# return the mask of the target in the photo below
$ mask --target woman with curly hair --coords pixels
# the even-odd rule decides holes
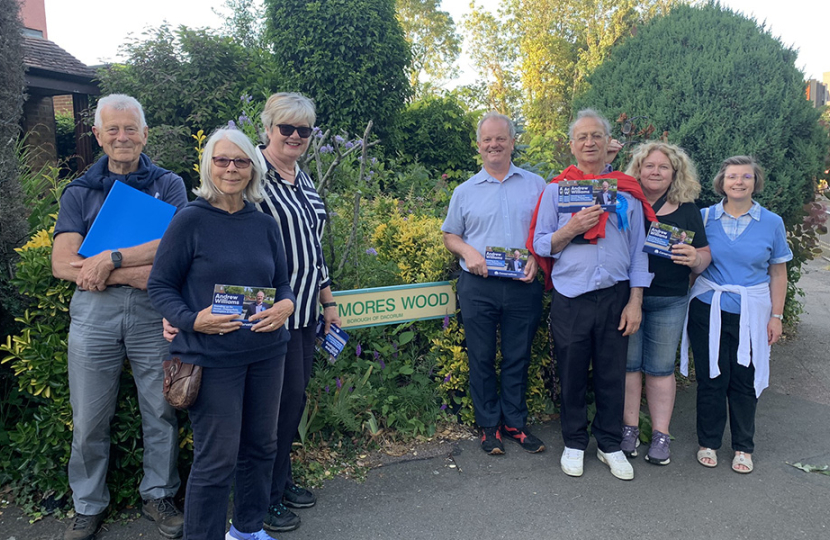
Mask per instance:
[[[676,355],[687,307],[690,277],[691,273],[699,274],[710,264],[711,256],[701,216],[694,202],[701,189],[694,164],[683,150],[676,146],[660,142],[649,142],[636,147],[626,173],[640,181],[645,196],[656,214],[658,221],[694,233],[692,245],[681,242],[671,246],[671,259],[649,254],[649,271],[655,275],[651,286],[644,290],[641,325],[638,331],[630,337],[628,349],[625,400],[621,449],[632,458],[638,456],[639,436],[639,416],[644,372],[646,396],[653,429],[651,443],[645,458],[651,464],[666,465],[670,463],[669,428],[676,394],[675,367]]]

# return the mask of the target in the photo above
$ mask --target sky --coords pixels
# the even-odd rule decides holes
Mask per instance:
[[[119,60],[118,49],[130,35],[138,38],[147,27],[156,27],[166,21],[175,26],[182,24],[191,27],[221,27],[222,21],[210,8],[222,8],[224,0],[144,0],[137,5],[109,0],[45,0],[48,37],[83,62],[90,65]],[[806,78],[822,79],[822,74],[830,71],[830,42],[827,37],[826,30],[830,15],[830,0],[721,0],[722,4],[753,17],[760,22],[766,22],[766,27],[785,44],[799,50],[797,66],[805,72]],[[469,11],[470,0],[443,0],[442,8],[450,13],[459,26],[463,15]],[[459,62],[465,80],[459,81],[463,85],[475,79],[468,59],[462,56]],[[499,0],[476,0],[478,4],[494,11],[499,4]]]

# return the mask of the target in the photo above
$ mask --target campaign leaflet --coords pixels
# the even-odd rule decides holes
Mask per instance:
[[[691,245],[694,237],[694,232],[678,228],[667,224],[656,222],[652,222],[646,238],[643,250],[644,252],[666,258],[671,258],[671,246],[676,244],[683,243]]]
[[[327,359],[330,364],[334,364],[337,358],[344,348],[349,338],[348,334],[335,324],[330,324],[329,333],[325,335],[325,320],[321,313],[316,329],[316,349],[328,357]]]
[[[585,180],[565,180],[558,183],[559,194],[558,209],[559,213],[574,213],[599,203],[605,211],[614,210],[617,199],[617,180],[612,178],[600,178]]]
[[[253,315],[269,308],[273,305],[276,293],[276,288],[249,286],[230,285],[216,284],[214,289],[211,313],[219,315],[228,315],[233,314],[242,316],[238,320],[242,321],[242,328],[251,328],[255,322],[251,322],[247,319]]]
[[[525,277],[524,269],[528,259],[529,253],[528,249],[496,247],[491,247],[487,246],[485,253],[485,260],[488,271],[488,276],[519,278]]]

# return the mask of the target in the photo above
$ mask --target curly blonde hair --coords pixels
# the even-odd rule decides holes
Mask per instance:
[[[667,202],[674,204],[680,204],[694,201],[699,196],[701,189],[695,165],[683,149],[675,145],[661,142],[647,142],[636,147],[625,173],[640,181],[640,169],[643,162],[653,151],[661,151],[669,160],[673,169],[673,180],[667,192]]]

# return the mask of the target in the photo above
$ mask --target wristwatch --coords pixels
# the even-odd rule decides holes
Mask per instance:
[[[783,321],[783,314],[773,314],[775,313],[771,314],[771,318],[775,318]]]
[[[323,308],[336,307],[337,305],[338,304],[334,301],[330,302],[323,302],[322,304]]]
[[[121,268],[122,264],[122,254],[117,250],[113,250],[111,253],[111,259],[115,269]]]

